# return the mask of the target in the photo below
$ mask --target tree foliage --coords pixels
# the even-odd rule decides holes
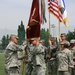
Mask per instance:
[[[45,28],[42,28],[40,32],[40,38],[45,40],[45,45],[48,46],[49,34],[49,30],[47,29],[46,31]]]
[[[22,44],[22,43],[25,39],[25,28],[22,21],[21,20],[21,25],[18,26],[18,35],[19,39],[18,43],[21,44]]]
[[[67,36],[67,40],[70,41],[71,39],[75,39],[75,30],[74,32],[68,31]]]
[[[2,38],[1,43],[2,41],[2,48],[5,49],[9,42],[9,37],[8,33],[6,37],[5,34]]]

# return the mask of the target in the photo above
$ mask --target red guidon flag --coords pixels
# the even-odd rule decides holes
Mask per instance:
[[[26,31],[27,39],[35,38],[39,38],[40,36],[40,20],[39,7],[39,0],[33,0],[31,9],[30,14],[29,20]]]

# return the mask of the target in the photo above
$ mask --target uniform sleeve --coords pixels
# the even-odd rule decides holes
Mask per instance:
[[[38,45],[34,47],[33,51],[33,55],[36,54],[34,55],[44,53],[44,47],[42,45]]]
[[[51,53],[50,45],[47,49],[46,54],[47,52],[47,57],[52,54]]]
[[[46,46],[44,51],[45,53],[44,59],[47,59],[47,56],[48,52]]]
[[[69,62],[69,67],[74,67],[72,56],[72,54],[69,50],[68,56]]]
[[[29,43],[26,41],[24,41],[22,45],[17,45],[18,50],[25,50],[25,49],[28,45]]]
[[[13,51],[17,51],[17,46],[13,44],[9,44],[6,48],[6,50]]]
[[[19,51],[24,50],[25,50],[26,45],[18,45],[18,49]]]

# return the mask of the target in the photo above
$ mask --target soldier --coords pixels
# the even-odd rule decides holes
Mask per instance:
[[[75,39],[71,39],[73,40],[70,40],[70,48],[73,54],[73,60],[75,57]]]
[[[60,42],[62,42],[62,41],[66,41],[66,34],[64,33],[62,33],[60,38],[59,44],[60,44]],[[68,49],[70,45],[69,41],[67,41],[68,42]],[[60,47],[59,48],[60,48]],[[60,50],[60,49],[59,49]]]
[[[57,67],[56,64],[57,66],[56,62],[56,58],[57,46],[55,42],[55,39],[53,38],[52,37],[49,41],[50,46],[48,48],[48,75],[56,75],[57,73]]]
[[[26,57],[24,61],[26,64],[26,75],[31,75],[33,70],[33,66],[32,57],[33,55],[32,54],[34,47],[34,45],[32,45],[32,41],[29,41],[29,43],[26,48],[25,51],[26,49]]]
[[[20,72],[19,67],[18,56],[17,51],[20,50],[21,51],[22,49],[23,51],[26,46],[27,45],[20,45],[22,46],[17,45],[18,41],[18,37],[15,35],[11,35],[10,37],[10,41],[6,48],[5,53],[5,71],[6,75],[20,75],[20,74],[19,70]]]
[[[44,47],[40,44],[39,39],[40,38],[32,38],[31,41],[32,39],[32,44],[35,46],[32,54],[33,54],[33,61],[34,71],[34,75],[45,75],[46,71],[46,66],[44,58]]]
[[[45,45],[45,40],[41,39],[43,40],[40,40],[40,42],[44,47]]]
[[[70,75],[70,67],[73,67],[73,63],[71,51],[68,49],[68,41],[64,40],[65,41],[60,42],[60,49],[62,49],[58,52],[56,58],[57,56],[58,69],[58,71],[59,75]]]
[[[66,34],[64,33],[62,33],[60,37],[60,41],[62,41],[66,40]]]
[[[73,55],[73,56],[74,68],[72,68],[72,75],[75,75],[75,39],[71,39],[73,40],[70,40],[70,49]]]
[[[45,45],[45,40],[40,40],[40,42],[45,49],[45,53],[44,57],[46,64],[47,62],[47,47]]]

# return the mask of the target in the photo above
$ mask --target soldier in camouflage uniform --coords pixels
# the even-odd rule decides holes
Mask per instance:
[[[45,45],[45,40],[41,39],[43,40],[40,40],[40,44],[42,44],[42,45],[45,49],[44,53],[45,52],[44,58],[46,63],[47,63],[47,47]]]
[[[72,70],[71,75],[75,75],[75,39],[71,39],[73,40],[70,40],[70,49],[73,55],[73,56],[74,68],[72,68]]]
[[[62,50],[59,50],[56,57],[57,57],[58,69],[58,74],[61,75],[70,75],[70,72],[69,71],[71,67],[73,67],[72,53],[71,52],[68,48],[68,41],[64,40],[65,41],[60,42],[60,49]]]
[[[26,66],[26,75],[31,75],[33,71],[33,66],[32,57],[33,55],[32,54],[34,47],[31,42],[31,40],[28,45],[25,50],[26,50],[26,56],[25,60]]]
[[[48,66],[47,64],[48,68],[48,75],[57,75],[57,68],[56,64],[57,66],[56,59],[57,46],[55,43],[55,39],[53,38],[52,37],[49,41],[50,46],[48,48],[48,61],[47,59]]]
[[[60,41],[62,41],[66,40],[66,34],[64,33],[62,33],[60,37]]]
[[[32,40],[32,44],[35,46],[32,53],[33,57],[33,61],[34,71],[34,75],[45,75],[46,73],[46,66],[44,58],[44,48],[39,42],[39,38],[32,38],[34,39],[30,39]]]
[[[17,45],[18,41],[18,37],[15,35],[11,35],[10,37],[10,41],[6,48],[5,53],[5,72],[6,74],[4,75],[20,75],[20,74],[19,70],[20,72],[19,68],[18,57],[17,51],[20,50],[25,50],[23,49],[27,46],[25,45],[20,45],[22,46]]]

